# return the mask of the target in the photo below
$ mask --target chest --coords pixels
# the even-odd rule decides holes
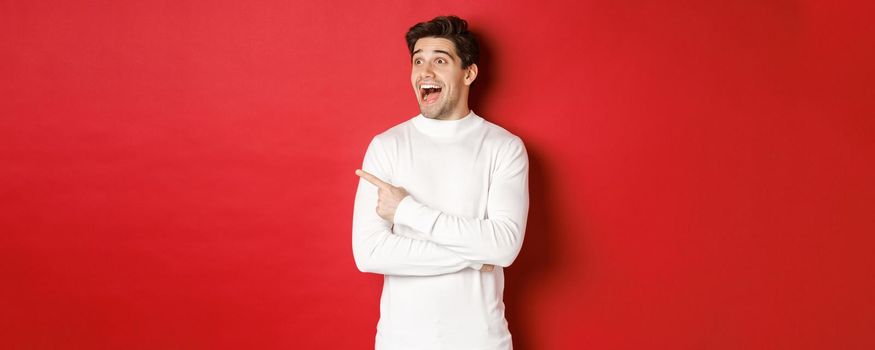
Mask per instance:
[[[394,177],[399,186],[404,187],[414,198],[440,210],[461,215],[476,215],[486,204],[493,164],[490,150],[482,144],[468,140],[469,142],[448,143],[412,142],[409,148],[401,154]]]

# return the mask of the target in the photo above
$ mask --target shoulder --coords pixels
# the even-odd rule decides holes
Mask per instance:
[[[521,138],[502,127],[489,121],[485,121],[484,126],[487,128],[486,133],[486,141],[493,151],[494,159],[494,168],[496,172],[496,176],[514,176],[527,172],[529,160],[527,151],[524,143]]]
[[[514,134],[502,127],[496,124],[484,119],[484,126],[486,129],[486,137],[488,141],[498,148],[511,151],[516,150],[525,150],[525,146],[523,140],[518,136]]]
[[[410,137],[409,128],[412,127],[412,123],[411,119],[408,119],[383,131],[372,137],[368,149],[384,152],[389,150],[396,149],[398,145],[403,143],[406,139]]]
[[[363,169],[371,172],[385,181],[391,181],[395,162],[398,151],[409,136],[409,128],[413,122],[408,119],[374,136],[371,140],[366,152],[365,159],[365,164]]]

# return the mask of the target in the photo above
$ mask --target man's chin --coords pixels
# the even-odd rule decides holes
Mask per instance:
[[[435,119],[439,117],[440,115],[439,111],[438,111],[431,109],[425,109],[421,107],[420,108],[420,113],[425,117],[431,119]]]

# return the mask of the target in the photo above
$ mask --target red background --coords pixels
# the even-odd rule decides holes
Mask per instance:
[[[485,52],[472,101],[473,110],[524,138],[530,155],[532,204],[524,251],[507,273],[507,314],[517,349],[875,349],[875,237],[875,120],[875,35],[870,8],[811,1],[568,1],[497,1],[292,3],[287,1],[4,1],[0,2],[0,167],[0,347],[7,349],[364,349],[372,347],[382,277],[358,272],[352,260],[350,237],[356,169],[372,136],[418,113],[409,79],[409,61],[402,35],[413,23],[449,12],[467,18],[481,35]]]

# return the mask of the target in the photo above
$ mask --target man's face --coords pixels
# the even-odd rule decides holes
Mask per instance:
[[[466,69],[462,69],[462,64],[452,41],[443,38],[427,37],[419,39],[415,44],[412,59],[412,70],[411,79],[422,115],[428,118],[437,119],[455,119],[463,117],[468,113],[467,101],[469,86],[476,76],[476,65],[473,64]]]

